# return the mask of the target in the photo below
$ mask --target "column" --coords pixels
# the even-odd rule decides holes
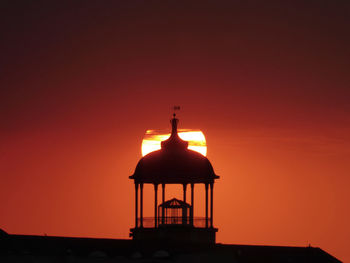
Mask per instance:
[[[193,225],[194,211],[194,185],[195,184],[191,183],[191,209],[190,214],[191,212],[190,217],[190,224]]]
[[[184,214],[183,212],[182,215],[182,224],[185,225],[189,224],[189,220],[188,220],[190,216],[187,211],[187,207]],[[186,195],[187,185],[185,182],[183,185],[183,202],[186,203]]]
[[[141,183],[140,186],[140,226],[142,229],[143,225],[143,183]]]
[[[213,225],[213,187],[214,183],[210,183],[210,193],[211,191],[210,200],[210,226],[212,229]]]
[[[157,205],[158,207],[157,202],[157,198],[158,188],[158,184],[154,184],[155,197],[154,208],[154,226],[156,229],[157,225]]]
[[[205,225],[207,229],[208,227],[208,183],[205,183]]]
[[[162,184],[162,204],[164,204],[165,200],[165,184]],[[165,209],[163,205],[162,207],[162,224],[166,223],[165,222]]]
[[[138,226],[138,183],[135,182],[135,228],[139,227]]]
[[[183,184],[183,200],[186,204],[186,192],[187,184]]]

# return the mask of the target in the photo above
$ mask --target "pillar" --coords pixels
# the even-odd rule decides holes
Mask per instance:
[[[162,184],[162,202],[164,205],[165,199],[165,184]],[[166,223],[165,222],[165,217],[164,212],[165,214],[165,209],[163,205],[162,208],[162,224]]]
[[[213,189],[214,183],[210,183],[210,226],[212,229],[213,225]]]
[[[158,184],[154,184],[155,197],[154,208],[154,226],[156,229],[157,225],[157,205],[158,207],[157,202],[157,198],[158,188]]]
[[[186,204],[186,194],[187,184],[183,184],[183,200]]]
[[[208,227],[208,183],[205,183],[205,225],[207,229]]]
[[[141,183],[140,186],[140,227],[143,227],[143,183]]]
[[[191,203],[190,218],[190,224],[193,225],[194,211],[194,185],[195,184],[191,183]]]
[[[138,183],[135,182],[135,228],[139,227],[138,226]]]

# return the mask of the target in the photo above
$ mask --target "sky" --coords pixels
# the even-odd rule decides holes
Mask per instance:
[[[208,150],[207,155],[219,177],[214,189],[214,224],[218,229],[217,242],[231,244],[310,246],[320,247],[343,261],[349,261],[350,226],[349,195],[350,179],[350,33],[350,5],[348,1],[58,1],[5,1],[0,2],[1,57],[0,62],[0,228],[10,233],[21,234],[121,238],[127,238],[134,222],[134,185],[129,178],[141,156],[141,142],[147,129],[169,129],[172,105],[180,105],[179,128],[201,130],[205,134]],[[153,202],[152,186],[145,186],[145,215],[152,216]],[[203,186],[198,185],[195,196],[198,216],[203,212],[204,202]],[[167,199],[180,194],[181,186],[167,188]]]

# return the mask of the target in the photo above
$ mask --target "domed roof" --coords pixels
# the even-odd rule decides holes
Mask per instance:
[[[140,183],[154,183],[158,184],[165,183],[211,183],[215,179],[220,178],[215,175],[213,168],[209,160],[204,156],[197,152],[187,149],[188,143],[187,141],[183,141],[178,135],[177,128],[178,119],[176,119],[174,114],[174,118],[171,120],[172,126],[172,132],[170,137],[166,141],[162,141],[160,150],[152,152],[141,158],[136,167],[134,174],[128,178],[130,178]]]

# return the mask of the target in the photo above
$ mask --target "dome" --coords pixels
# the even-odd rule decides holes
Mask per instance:
[[[130,178],[140,183],[154,183],[158,184],[167,183],[211,183],[215,179],[220,178],[215,175],[213,168],[209,160],[204,156],[197,152],[187,149],[188,142],[181,140],[177,133],[177,126],[178,120],[174,117],[172,120],[172,132],[169,138],[161,143],[161,149],[150,153],[143,157],[137,164],[134,174],[128,178]]]

